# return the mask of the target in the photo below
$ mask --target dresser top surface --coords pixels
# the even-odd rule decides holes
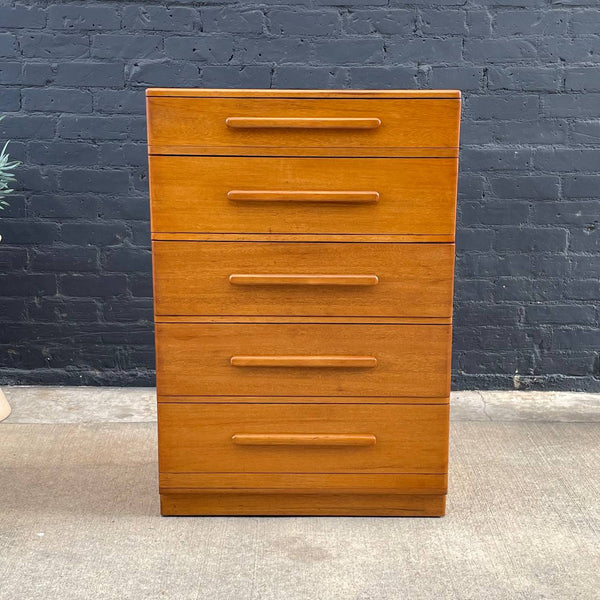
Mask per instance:
[[[191,98],[195,97],[216,98],[238,97],[263,98],[323,98],[340,99],[344,98],[351,99],[359,98],[366,99],[370,98],[375,99],[460,99],[462,93],[458,90],[330,90],[256,89],[214,89],[192,88],[147,88],[146,97],[184,97]]]

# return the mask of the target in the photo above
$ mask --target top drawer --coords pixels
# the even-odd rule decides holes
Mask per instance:
[[[460,103],[458,98],[346,98],[341,99],[258,97],[203,97],[153,96],[149,89],[147,103],[149,152],[153,154],[224,155],[275,155],[384,156],[457,156]]]

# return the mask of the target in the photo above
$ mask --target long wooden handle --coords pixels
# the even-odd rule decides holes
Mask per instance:
[[[373,203],[377,202],[379,198],[379,193],[375,191],[312,191],[308,190],[302,191],[272,190],[232,190],[227,193],[227,198],[232,201],[291,202],[340,203],[362,204]]]
[[[307,118],[253,117],[228,117],[225,122],[228,127],[238,129],[350,129],[354,130],[375,129],[381,126],[381,120],[378,118],[335,118],[323,117]]]
[[[332,275],[312,274],[308,275],[282,274],[230,274],[229,281],[232,285],[245,286],[300,286],[373,286],[378,284],[379,280],[376,275]]]
[[[337,356],[317,355],[295,356],[291,355],[269,356],[244,356],[232,356],[230,359],[230,365],[238,367],[297,367],[320,368],[373,368],[377,366],[377,358],[370,356]]]
[[[267,434],[236,433],[232,437],[233,443],[238,445],[261,446],[367,446],[376,445],[376,435],[370,434]]]

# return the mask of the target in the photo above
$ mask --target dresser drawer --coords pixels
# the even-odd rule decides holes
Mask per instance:
[[[159,404],[158,418],[160,447],[159,466],[161,472],[258,472],[307,473],[446,473],[447,466],[448,406],[381,405],[239,404]]]
[[[447,397],[449,392],[451,326],[445,325],[250,323],[156,323],[157,358],[157,388],[160,395],[235,396],[357,396],[392,397],[398,396]]]
[[[452,287],[454,252],[454,244],[387,243],[174,242],[176,241],[153,242],[154,272],[154,295],[156,315],[357,316],[372,317],[389,316],[450,317],[452,310]]]
[[[149,160],[151,181],[152,227],[154,232],[353,234],[454,234],[457,163],[456,159],[325,158],[195,157],[151,156]]]
[[[268,151],[281,154],[282,149],[313,152],[318,148],[326,148],[327,155],[335,155],[338,148],[345,154],[370,155],[369,148],[387,148],[390,155],[403,155],[403,149],[423,148],[421,155],[437,156],[436,149],[451,148],[457,153],[460,103],[460,99],[322,99],[149,97],[147,102],[148,116],[148,137],[151,154],[160,153],[195,154],[199,153],[251,155]]]

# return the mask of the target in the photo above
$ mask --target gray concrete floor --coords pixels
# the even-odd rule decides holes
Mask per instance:
[[[12,407],[12,412],[6,423],[72,423],[95,422],[156,422],[156,388],[34,386],[6,386],[2,388]],[[451,420],[456,421],[516,421],[539,422],[600,422],[600,394],[576,392],[558,392],[514,391],[456,391],[451,394]]]
[[[598,599],[600,586],[600,425],[588,423],[477,422],[454,422],[451,440],[451,481],[447,517],[440,519],[390,518],[195,518],[163,518],[158,516],[155,424],[147,423],[0,424],[0,596],[1,600],[70,599],[281,600],[424,600]]]

